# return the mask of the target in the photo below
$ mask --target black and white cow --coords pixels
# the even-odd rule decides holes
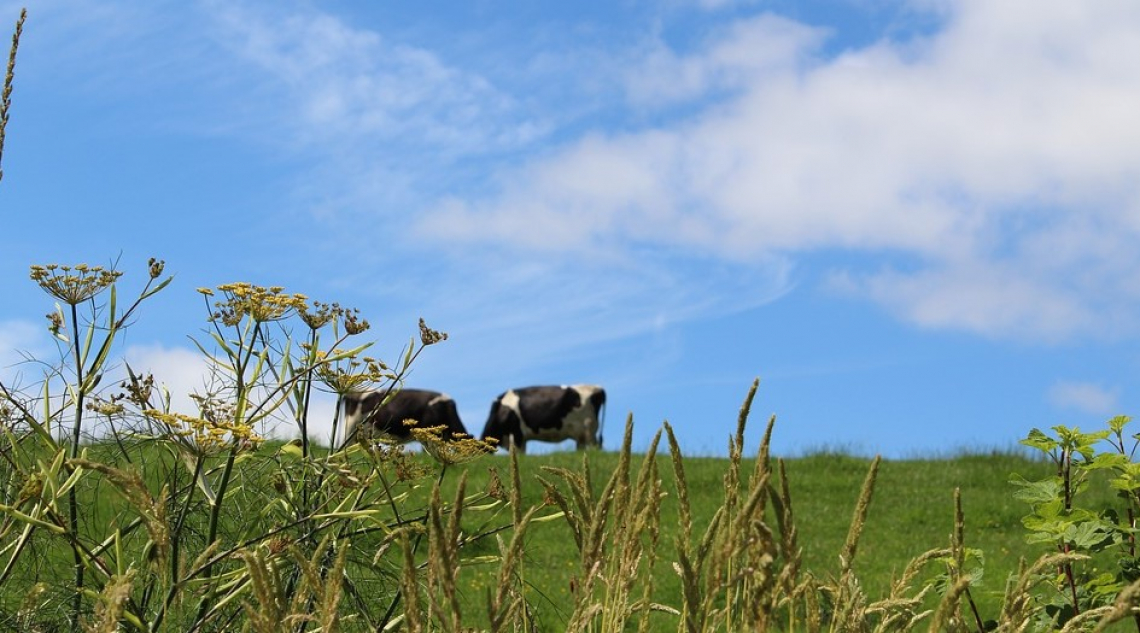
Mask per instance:
[[[459,417],[455,402],[451,397],[439,392],[419,389],[402,389],[393,394],[388,390],[368,391],[348,394],[343,397],[344,414],[345,444],[354,439],[356,434],[366,433],[370,436],[379,435],[398,442],[404,443],[412,440],[411,428],[423,428],[444,427],[443,438],[455,439],[457,435],[467,436],[466,430]],[[414,420],[416,424],[405,424],[405,420]]]
[[[493,402],[482,436],[482,440],[497,439],[501,447],[509,448],[511,442],[523,453],[528,440],[553,442],[574,439],[579,450],[592,446],[602,447],[600,412],[605,404],[606,396],[604,388],[593,385],[574,385],[570,386],[535,386],[510,390],[502,394]]]

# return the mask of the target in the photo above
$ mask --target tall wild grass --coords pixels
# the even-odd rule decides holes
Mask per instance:
[[[884,595],[868,596],[854,566],[878,482],[880,459],[871,462],[854,505],[837,572],[821,575],[807,568],[786,463],[769,455],[775,418],[768,421],[752,460],[745,457],[748,417],[757,382],[749,390],[728,445],[718,508],[711,516],[694,514],[684,452],[666,423],[642,456],[631,452],[633,417],[628,419],[616,466],[601,482],[585,452],[578,467],[546,469],[533,481],[521,478],[518,454],[511,453],[506,483],[496,475],[477,491],[468,486],[468,462],[486,458],[489,448],[472,439],[444,443],[436,431],[416,435],[434,460],[430,465],[397,447],[367,440],[334,451],[310,442],[312,394],[321,389],[340,396],[364,388],[397,389],[423,350],[447,338],[422,322],[398,361],[391,364],[366,355],[368,323],[357,311],[274,288],[235,282],[201,290],[206,328],[195,342],[210,376],[193,398],[195,411],[176,411],[160,376],[137,372],[112,355],[123,332],[170,283],[163,262],[151,259],[133,292],[123,290],[124,274],[112,266],[32,266],[30,276],[54,304],[44,324],[57,341],[58,357],[29,359],[18,379],[0,386],[0,628],[30,633],[52,631],[534,631],[540,628],[527,548],[530,535],[560,521],[570,532],[578,555],[558,628],[574,632],[662,631],[956,631],[1099,630],[1136,617],[1140,589],[1134,545],[1140,472],[1130,462],[1119,418],[1103,436],[1056,427],[1056,438],[1035,430],[1026,442],[1057,460],[1058,477],[1022,483],[1030,538],[1055,550],[1011,576],[997,615],[980,614],[972,595],[978,572],[975,555],[964,541],[965,516],[958,495],[947,521],[948,540],[910,560]],[[1112,484],[1129,503],[1127,516],[1081,508],[1079,493],[1097,469],[1112,471]],[[16,51],[24,18],[22,13],[12,43],[1,106],[0,153],[8,117]],[[474,570],[492,568],[495,580],[473,608],[468,584]],[[1088,560],[1115,551],[1122,573],[1088,574]],[[266,428],[293,428],[293,442],[264,445]],[[1107,437],[1120,449],[1105,459],[1091,446]],[[661,567],[680,579],[679,590],[662,590]],[[541,486],[543,501],[526,505],[524,492]]]

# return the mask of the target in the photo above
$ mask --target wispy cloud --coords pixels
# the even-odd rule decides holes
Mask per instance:
[[[172,410],[191,415],[198,415],[199,409],[191,394],[203,395],[209,392],[212,385],[209,364],[198,350],[159,344],[129,346],[123,352],[123,359],[135,373],[141,375],[152,374],[158,386],[170,395]],[[335,398],[318,390],[314,395],[309,417],[309,434],[327,443],[331,429],[335,406]],[[292,436],[296,436],[296,428],[291,422],[292,416],[283,410],[272,424],[261,431]],[[115,379],[116,383],[126,377],[125,367],[117,366]]]
[[[518,107],[516,97],[501,90],[476,71],[452,64],[430,49],[398,41],[375,30],[355,26],[336,16],[296,5],[276,8],[246,3],[211,3],[211,14],[217,21],[219,43],[230,48],[237,61],[257,70],[263,88],[280,96],[280,109],[272,121],[276,130],[288,130],[291,140],[321,151],[368,148],[372,160],[398,160],[390,152],[404,152],[414,146],[421,152],[453,156],[501,150],[530,140],[539,130]],[[377,142],[385,144],[388,152],[377,151]]]
[[[1119,394],[1117,389],[1105,387],[1096,383],[1062,381],[1054,384],[1050,389],[1048,395],[1050,402],[1056,406],[1095,415],[1111,415],[1117,413],[1118,401]]]
[[[219,120],[209,133],[253,136],[306,162],[289,186],[296,204],[328,230],[327,249],[353,250],[356,264],[381,271],[395,261],[433,259],[403,274],[401,282],[462,295],[464,284],[494,277],[502,262],[543,263],[545,280],[591,279],[628,312],[676,313],[656,280],[671,278],[674,289],[720,298],[689,305],[730,306],[738,286],[701,283],[700,262],[717,262],[763,289],[780,288],[790,262],[841,252],[845,264],[825,276],[825,282],[873,301],[915,325],[1037,339],[1136,332],[1140,282],[1130,272],[1140,266],[1140,152],[1140,67],[1140,9],[1106,0],[1070,5],[968,0],[914,4],[937,15],[938,28],[832,53],[826,47],[833,32],[772,14],[746,15],[747,2],[707,14],[701,35],[677,45],[659,24],[635,27],[624,42],[563,39],[559,50],[524,60],[512,81],[481,61],[449,55],[444,45],[384,30],[385,24],[324,12],[310,4],[199,3],[164,21],[159,11],[132,11],[145,35],[120,43],[124,57],[160,36],[193,48],[195,54],[156,56],[146,76],[189,77],[197,90],[187,93],[188,109],[216,103],[196,121]],[[479,285],[475,292],[509,305],[511,288]],[[61,10],[53,13],[58,42],[77,32]],[[207,26],[205,42],[178,30],[179,19]],[[564,297],[549,293],[553,312],[575,313]],[[88,10],[102,21],[114,12]],[[618,292],[639,283],[651,290]]]
[[[805,257],[828,249],[869,256],[877,264],[847,268],[848,287],[916,323],[1008,336],[1046,338],[1134,331],[1137,325],[1129,315],[1140,300],[1137,284],[1130,282],[1140,254],[1123,246],[1140,236],[1140,110],[1140,68],[1123,61],[1140,57],[1140,9],[1108,2],[1044,7],[1028,2],[963,2],[945,16],[943,28],[928,37],[878,43],[804,65],[818,34],[786,19],[754,19],[725,30],[725,37],[686,57],[652,50],[640,69],[657,69],[661,77],[631,81],[632,94],[684,98],[711,97],[691,117],[642,131],[594,133],[520,169],[505,168],[495,174],[500,190],[491,196],[444,199],[420,224],[420,236],[475,249],[491,244],[523,251],[594,254],[600,244],[612,249],[659,245],[739,262],[776,253]],[[755,68],[741,64],[741,59],[769,60]],[[883,266],[904,258],[907,266]],[[681,79],[669,85],[666,72]]]
[[[21,320],[0,321],[0,381],[10,387],[20,387],[42,379],[42,367],[26,361],[38,358],[44,358],[51,350],[51,340],[47,333],[46,323],[41,325]]]

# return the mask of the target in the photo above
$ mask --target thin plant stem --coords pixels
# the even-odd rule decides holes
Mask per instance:
[[[77,304],[70,305],[71,313],[73,346],[76,371],[76,395],[75,410],[71,440],[68,456],[72,460],[78,456],[81,432],[85,394],[83,361],[80,348]],[[75,580],[71,623],[74,628],[79,626],[83,591],[85,566],[79,549],[73,547],[74,576]],[[77,490],[73,485],[68,493],[69,519],[69,527],[74,536],[78,540],[78,509]]]

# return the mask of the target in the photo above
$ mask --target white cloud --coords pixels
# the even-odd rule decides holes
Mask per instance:
[[[54,353],[46,327],[46,323],[39,325],[23,320],[0,321],[0,381],[9,387],[19,387],[41,380],[43,376],[41,366],[26,361],[36,358],[46,358],[48,353]]]
[[[1061,381],[1056,383],[1050,388],[1048,396],[1051,403],[1061,408],[1072,409],[1095,415],[1110,415],[1118,413],[1118,391],[1094,383]]]
[[[686,257],[647,249],[620,260],[603,252],[593,257],[532,256],[488,250],[475,259],[455,263],[460,272],[443,282],[423,284],[380,279],[368,293],[378,297],[380,305],[413,306],[419,312],[379,315],[383,323],[414,325],[417,315],[426,315],[429,325],[450,332],[452,339],[426,355],[440,360],[415,368],[416,379],[449,384],[487,380],[496,390],[515,372],[540,370],[546,366],[565,366],[569,355],[611,354],[615,340],[652,335],[669,326],[707,316],[745,311],[776,299],[791,287],[791,271],[786,261],[775,259],[763,265],[739,266],[709,258]],[[598,380],[594,375],[564,379],[574,381]],[[470,367],[480,367],[479,376],[466,375]],[[396,350],[376,350],[386,359]],[[440,378],[453,365],[457,374]]]
[[[594,252],[637,244],[664,245],[739,262],[770,253],[808,254],[827,249],[910,260],[907,269],[848,270],[851,287],[916,323],[992,333],[1051,338],[1136,328],[1130,309],[1140,303],[1140,288],[1126,281],[1140,264],[1139,252],[1125,246],[1140,237],[1140,66],[1129,62],[1140,57],[1140,4],[1108,0],[1080,3],[972,0],[956,4],[940,30],[924,40],[884,41],[803,67],[819,37],[814,31],[777,17],[745,20],[691,57],[653,49],[638,70],[654,69],[660,76],[630,82],[640,104],[655,94],[673,100],[730,88],[730,97],[706,102],[691,119],[642,131],[590,135],[547,157],[497,174],[500,192],[478,200],[445,199],[420,225],[422,235],[461,244],[499,243],[532,252]]]
[[[135,374],[140,375],[153,374],[157,386],[164,387],[170,393],[172,410],[189,415],[198,414],[198,407],[189,395],[195,393],[204,393],[209,383],[208,367],[199,352],[190,349],[177,347],[170,347],[155,343],[146,345],[131,345],[124,351],[123,358]],[[127,376],[124,368],[121,375]]]
[[[171,396],[172,410],[191,415],[198,415],[198,406],[189,395],[207,393],[210,385],[209,366],[199,351],[187,348],[173,347],[156,344],[129,346],[124,353],[124,360],[136,374],[153,374],[157,385],[164,386]],[[330,432],[336,399],[323,393],[315,393],[309,415],[310,424],[309,435],[326,443]],[[298,432],[293,424],[282,422],[271,428],[265,430],[282,437],[295,437]],[[122,375],[127,375],[124,368]]]
[[[682,55],[658,38],[652,39],[625,73],[626,90],[631,101],[641,107],[659,107],[680,100],[706,98],[710,92],[746,89],[765,79],[795,70],[808,62],[825,36],[824,30],[809,27],[775,15],[764,14],[731,23],[707,36],[704,50],[698,55]]]
[[[342,153],[347,148],[366,148],[375,161],[376,143],[404,140],[436,154],[459,155],[515,145],[528,139],[537,129],[520,117],[514,98],[491,85],[484,77],[450,64],[430,50],[391,40],[372,30],[357,28],[332,15],[304,9],[279,11],[249,4],[211,3],[219,29],[219,42],[233,49],[237,59],[259,70],[259,80],[273,93],[279,94],[281,107],[273,116],[274,128],[307,147]]]

